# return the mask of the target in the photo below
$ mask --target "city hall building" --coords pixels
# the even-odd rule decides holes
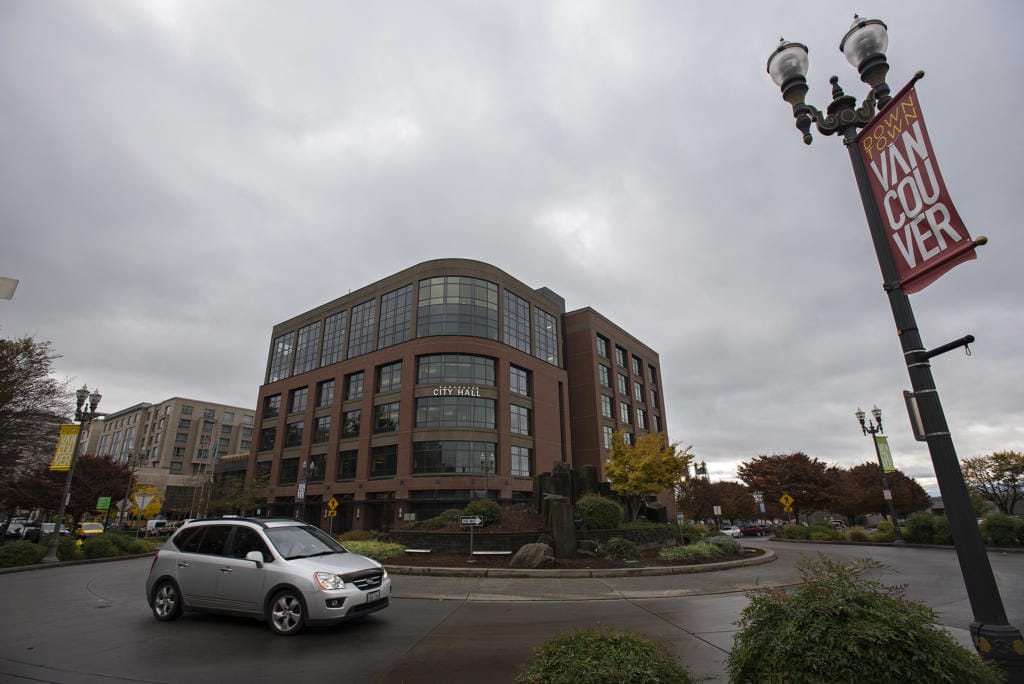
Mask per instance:
[[[564,300],[547,288],[534,289],[494,266],[474,260],[444,259],[421,263],[283,322],[273,327],[265,377],[258,399],[256,434],[246,470],[266,495],[270,515],[298,516],[337,533],[351,529],[389,529],[486,497],[506,504],[531,499],[534,476],[559,464],[603,466],[614,430],[624,429],[629,434],[666,431],[657,353],[590,308],[566,312]]]

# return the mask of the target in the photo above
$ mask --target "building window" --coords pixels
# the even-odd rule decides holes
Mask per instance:
[[[657,385],[657,369],[652,365],[648,365],[648,373],[649,383],[652,385]]]
[[[417,337],[444,335],[459,335],[481,337],[494,340],[498,340],[498,288],[496,284],[477,278],[454,276],[444,276],[421,280],[419,286],[417,320]]]
[[[177,461],[171,461],[169,467],[169,473],[174,474],[178,474],[182,472],[182,463]]]
[[[511,446],[511,475],[518,477],[532,477],[532,450],[525,447]]]
[[[298,457],[281,459],[280,464],[281,464],[278,481],[278,485],[286,485],[295,484],[298,478],[299,462]]]
[[[397,290],[384,294],[381,299],[381,305],[378,338],[378,350],[409,340],[412,308],[412,285],[410,284]]]
[[[642,373],[643,365],[641,359],[633,355],[631,358],[632,367],[632,371],[634,375],[642,377]]]
[[[203,412],[203,418],[208,419],[215,419],[215,410],[211,408],[205,408]]]
[[[600,334],[598,333],[596,337],[597,355],[603,358],[608,358],[609,344],[609,340]]]
[[[251,440],[241,439],[239,442],[239,449],[242,451],[249,451],[251,448]]]
[[[650,393],[650,403],[652,408],[656,409],[660,409],[659,403],[659,399],[657,390],[651,388]]]
[[[619,395],[628,396],[628,379],[625,375],[617,374],[617,387]]]
[[[328,441],[331,423],[331,416],[322,416],[315,419],[312,443],[324,443]]]
[[[416,400],[416,427],[460,427],[484,429],[495,429],[495,401],[491,399],[462,396],[444,396],[442,397],[421,397]]]
[[[377,367],[377,374],[376,389],[377,393],[385,393],[401,390],[401,383],[402,361],[398,361],[393,363]]]
[[[325,478],[326,458],[326,454],[311,454],[307,463],[307,481],[313,483],[323,482]]]
[[[223,414],[223,422],[229,423],[234,421],[235,415],[233,412],[229,412],[225,411]]]
[[[303,387],[289,392],[289,413],[292,414],[305,412],[308,404],[308,387]]]
[[[530,324],[530,307],[529,302],[506,289],[504,293],[504,343],[528,354],[531,353]]]
[[[242,421],[243,425],[250,425],[250,426],[254,424],[254,415],[243,415]]]
[[[613,432],[614,432],[612,427],[606,425],[602,426],[603,440],[603,445],[605,450],[611,449],[612,444]]]
[[[299,329],[295,353],[294,370],[294,374],[296,375],[306,372],[315,368],[317,360],[317,345],[320,328],[320,322],[318,321]]]
[[[397,445],[389,445],[387,446],[373,447],[371,451],[371,477],[392,476],[397,473]]]
[[[485,472],[494,473],[495,443],[485,442],[451,440],[452,441],[436,441],[414,442],[413,447],[413,460],[412,469],[414,474],[444,474],[466,473],[479,474]]]
[[[292,357],[294,349],[295,332],[293,331],[277,337],[273,342],[270,367],[268,373],[267,382],[270,383],[289,377]]]
[[[358,399],[363,397],[364,389],[364,371],[348,374],[345,379],[346,389],[345,400],[351,400]]]
[[[634,381],[633,385],[634,389],[634,400],[639,403],[642,403],[644,400],[644,388],[642,384],[638,382]]]
[[[181,414],[186,415],[192,415],[193,411],[193,407],[190,405],[182,405],[181,410]]]
[[[530,409],[513,404],[510,404],[510,430],[512,434],[525,435],[530,435]]]
[[[184,459],[185,453],[185,447],[173,447],[172,458],[177,459]]]
[[[233,425],[225,424],[221,425],[220,432],[222,436],[225,435],[230,436],[233,429]]]
[[[637,421],[636,426],[638,430],[647,430],[647,418],[646,411],[643,409],[638,407],[636,410],[636,415]]]
[[[360,429],[361,413],[360,408],[355,410],[347,411],[343,413],[343,423],[342,438],[358,437]]]
[[[627,355],[625,349],[616,345],[615,350],[616,364],[621,367],[626,367],[626,359]]]
[[[653,430],[657,433],[662,433],[662,424],[661,417],[655,414],[654,418],[655,430]]]
[[[610,369],[602,364],[598,365],[599,382],[600,386],[607,388],[611,388],[610,379]]]
[[[281,397],[280,393],[264,398],[264,404],[263,417],[264,419],[276,417],[280,414]]]
[[[285,443],[283,444],[286,448],[291,447],[300,446],[302,442],[304,429],[304,421],[295,421],[286,425]]]
[[[478,385],[495,386],[495,362],[492,358],[481,356],[457,354],[439,354],[419,357],[417,361],[417,383],[430,385],[443,384]]]
[[[357,456],[358,450],[346,450],[338,452],[338,467],[337,480],[353,480],[356,476]]]
[[[620,422],[627,424],[631,424],[631,408],[629,404],[625,402],[620,402]]]
[[[558,345],[557,322],[555,317],[540,309],[534,307],[534,328],[536,343],[536,357],[558,367],[559,363]]]
[[[177,432],[175,442],[178,443],[183,443],[187,442],[188,438],[188,433],[181,432]]]
[[[613,418],[612,409],[612,398],[606,395],[601,395],[601,413],[602,417],[609,418]]]
[[[335,381],[332,379],[318,383],[317,388],[317,407],[329,407],[333,402]]]
[[[211,420],[204,420],[202,424],[202,428],[201,429],[202,433],[212,434],[215,423]]]
[[[321,367],[333,364],[343,359],[347,312],[343,311],[327,317],[324,322],[324,331],[320,362]]]
[[[375,313],[375,299],[353,307],[347,358],[352,358],[373,351],[373,329]]]
[[[530,396],[530,373],[526,370],[513,365],[510,368],[510,392],[523,396]]]
[[[374,432],[377,433],[397,431],[399,423],[399,402],[389,403],[375,406],[374,427]]]
[[[191,424],[191,419],[179,419],[178,429],[189,429]]]

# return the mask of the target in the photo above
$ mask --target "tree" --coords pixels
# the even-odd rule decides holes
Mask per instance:
[[[676,500],[678,509],[690,520],[702,521],[712,517],[714,504],[711,484],[707,479],[700,477],[686,478],[677,485],[677,496]]]
[[[786,455],[761,455],[750,461],[741,463],[737,470],[739,478],[753,491],[761,492],[768,508],[774,513],[779,510],[776,504],[784,493],[792,497],[797,521],[801,510],[828,510],[835,499],[839,488],[839,469],[825,464],[800,452]]]
[[[260,491],[267,486],[268,478],[264,477],[248,481],[243,478],[219,478],[215,480],[213,494],[208,507],[209,515],[240,514],[251,513],[265,504],[266,497],[260,495]]]
[[[884,498],[880,466],[875,462],[866,462],[840,472],[841,484],[831,509],[846,516],[848,522],[853,522],[857,517],[887,512],[887,504]],[[915,480],[897,470],[886,474],[893,500],[894,507],[898,514],[907,515],[914,512],[930,509],[931,499],[925,490]]]
[[[51,350],[50,342],[37,342],[31,338],[11,339],[0,339],[0,501],[7,506],[12,505],[11,497],[17,491],[13,486],[19,474],[32,470],[35,464],[49,462],[56,446],[59,425],[72,411],[71,393],[66,382],[58,381],[50,377],[53,361],[60,357]]]
[[[638,517],[647,497],[674,488],[684,476],[692,457],[689,453],[677,449],[677,443],[669,443],[663,433],[649,433],[638,436],[635,445],[625,444],[624,431],[617,431],[612,438],[612,447],[605,468],[605,474],[611,483],[610,488],[626,498],[628,514],[631,520]]]
[[[1013,451],[1005,451],[963,460],[962,468],[965,481],[970,489],[997,506],[1001,513],[1012,515],[1016,505],[1024,499],[1024,454]]]
[[[757,517],[759,513],[759,509],[748,487],[742,484],[731,481],[721,481],[711,483],[712,495],[715,500],[714,505],[721,506],[722,516],[730,520],[748,520]]]

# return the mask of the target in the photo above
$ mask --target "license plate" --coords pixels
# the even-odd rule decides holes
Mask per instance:
[[[368,592],[366,602],[371,603],[376,601],[380,599],[380,590]]]

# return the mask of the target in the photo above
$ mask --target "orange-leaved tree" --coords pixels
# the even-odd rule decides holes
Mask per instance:
[[[618,431],[612,435],[612,444],[608,459],[605,464],[605,474],[611,484],[611,488],[626,499],[627,509],[630,519],[637,518],[645,504],[646,498],[674,488],[684,476],[693,456],[686,451],[680,451],[677,443],[669,443],[664,433],[649,433],[638,436],[632,445],[624,440],[625,431]]]

